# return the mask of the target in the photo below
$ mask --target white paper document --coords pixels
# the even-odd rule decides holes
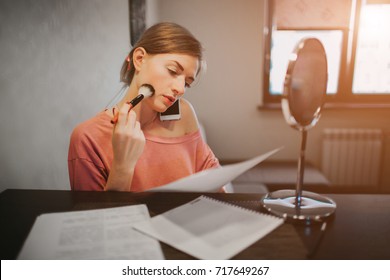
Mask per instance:
[[[149,213],[146,205],[135,205],[103,209],[45,214],[38,216],[20,253],[17,259],[37,259],[42,260],[65,259],[141,259],[165,259],[158,241],[142,234],[132,228],[132,224],[141,221],[146,221],[150,219]]]
[[[222,166],[219,168],[208,169],[178,180],[168,184],[147,190],[151,192],[176,191],[189,192],[211,192],[216,191],[246,171],[255,166],[277,152],[283,148],[279,148],[258,156],[249,160],[238,163]]]
[[[134,228],[199,259],[229,259],[269,233],[283,223],[283,219],[242,208],[204,196],[202,196],[190,202],[154,217],[147,221],[134,224]]]

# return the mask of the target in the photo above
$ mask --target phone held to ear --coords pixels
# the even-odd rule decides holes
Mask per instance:
[[[180,101],[179,99],[169,107],[165,112],[161,113],[160,114],[160,119],[161,121],[176,120],[180,120],[181,116],[180,107]]]

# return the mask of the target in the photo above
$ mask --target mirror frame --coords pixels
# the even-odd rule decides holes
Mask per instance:
[[[290,126],[298,130],[307,130],[315,126],[319,119],[326,99],[326,91],[328,76],[328,69],[326,53],[322,43],[316,38],[309,37],[301,39],[298,43],[291,54],[286,73],[284,84],[283,93],[281,97],[281,105],[283,114],[286,121]],[[305,105],[298,109],[291,107],[296,105],[292,102],[294,89],[293,85],[294,77],[293,75],[299,58],[306,49],[308,45],[313,43],[316,44],[316,48],[322,52],[318,54],[324,59],[325,72],[324,83],[320,91],[321,95],[320,100],[314,107],[311,119],[302,123],[303,117],[297,116],[297,110],[300,114],[304,114],[301,109],[305,109]],[[310,108],[307,105],[306,108]]]

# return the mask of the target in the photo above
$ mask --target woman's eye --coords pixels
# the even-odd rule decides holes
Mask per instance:
[[[168,68],[169,73],[173,75],[177,75],[177,72],[173,69]]]
[[[168,71],[171,75],[176,77],[177,76],[182,74],[180,73],[175,69],[171,68],[167,68]],[[185,81],[185,86],[186,88],[190,88],[191,86],[191,84],[186,82]]]

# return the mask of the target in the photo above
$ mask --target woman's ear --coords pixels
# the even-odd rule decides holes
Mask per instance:
[[[141,47],[138,47],[138,48],[134,50],[133,55],[133,63],[136,71],[139,71],[143,62],[143,61],[147,55],[147,53],[145,49]]]

